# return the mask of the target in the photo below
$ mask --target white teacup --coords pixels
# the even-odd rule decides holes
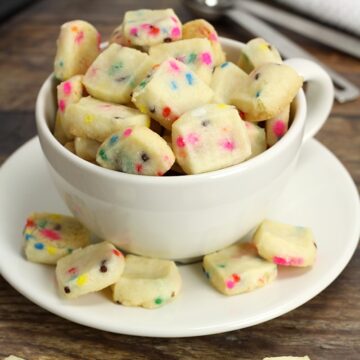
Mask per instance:
[[[292,59],[285,62],[293,67],[309,82],[306,100],[302,89],[298,94],[294,102],[294,113],[292,125],[284,137],[275,145],[263,153],[248,161],[225,169],[197,175],[166,177],[152,177],[127,174],[105,169],[85,161],[70,152],[59,143],[51,133],[56,111],[55,82],[52,75],[45,81],[38,95],[36,106],[36,118],[38,133],[42,148],[48,162],[51,175],[58,190],[70,210],[83,224],[100,237],[110,241],[124,250],[146,256],[178,260],[189,260],[225,247],[237,241],[261,222],[267,215],[270,205],[274,203],[288,182],[295,167],[302,144],[319,130],[328,117],[333,101],[333,87],[330,78],[320,66],[307,60],[299,59]],[[223,38],[221,42],[230,60],[236,61],[243,43]]]

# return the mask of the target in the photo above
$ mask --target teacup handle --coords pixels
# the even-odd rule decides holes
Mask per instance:
[[[334,89],[332,81],[330,77],[324,69],[316,63],[309,60],[297,58],[293,58],[285,61],[285,63],[293,68],[304,78],[304,82],[308,82],[306,91],[307,113],[303,140],[304,142],[315,135],[323,125],[327,119],[332,108],[334,96]]]

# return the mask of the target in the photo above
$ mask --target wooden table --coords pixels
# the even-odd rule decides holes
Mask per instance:
[[[265,355],[308,354],[314,360],[360,359],[360,253],[359,249],[343,273],[327,289],[303,306],[279,318],[251,328],[216,335],[182,339],[168,339],[142,338],[113,334],[81,326],[58,317],[33,304],[12,288],[4,279],[0,277],[0,357],[16,354],[27,359],[184,359],[262,359]],[[142,7],[155,8],[173,7],[184,22],[192,17],[177,1],[153,0],[149,1],[115,0],[98,1],[80,0],[48,1],[37,2],[0,24],[0,163],[4,161],[16,148],[35,135],[34,114],[35,97],[41,84],[51,71],[55,48],[55,41],[61,24],[70,19],[81,18],[89,21],[99,28],[105,40],[114,27],[120,23],[124,10]],[[350,172],[359,189],[360,181],[360,99],[343,105],[335,103],[329,120],[316,137],[336,154]],[[360,86],[360,62],[304,38],[288,33],[296,41],[326,64],[338,71]],[[230,23],[223,23],[217,25],[221,35],[245,41],[251,36]]]

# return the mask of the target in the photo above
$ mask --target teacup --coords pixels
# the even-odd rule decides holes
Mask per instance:
[[[285,136],[272,147],[256,157],[237,165],[220,170],[197,175],[151,177],[121,173],[106,169],[81,159],[62,146],[55,138],[52,133],[56,110],[55,81],[52,75],[45,81],[38,95],[36,106],[36,118],[38,133],[41,145],[49,166],[50,173],[58,191],[72,213],[87,227],[99,237],[110,241],[123,250],[145,256],[187,261],[223,248],[237,241],[259,224],[268,214],[270,206],[274,204],[290,179],[295,168],[302,144],[319,130],[328,117],[333,101],[333,87],[330,78],[322,68],[313,62],[302,59],[291,59],[286,62],[308,81],[307,97],[301,89],[293,102],[292,124]],[[230,60],[236,61],[243,44],[233,40],[222,38],[221,42]]]

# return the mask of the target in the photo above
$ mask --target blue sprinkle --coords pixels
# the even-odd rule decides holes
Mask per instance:
[[[225,62],[219,66],[222,68],[224,68],[228,66],[229,64],[229,62]]]
[[[119,137],[117,135],[113,135],[110,139],[110,142],[109,140],[110,145],[112,145],[118,141]]]
[[[35,243],[34,246],[36,249],[40,250],[44,249],[44,244],[39,242],[37,243]]]
[[[185,76],[187,81],[189,85],[193,85],[194,79],[192,74],[190,73],[186,73]]]
[[[26,234],[25,236],[25,240],[27,240],[27,241],[31,239],[32,238],[33,238],[35,237],[31,234]]]
[[[260,91],[257,91],[255,96],[256,96],[257,99],[260,95]]]
[[[177,90],[178,89],[178,85],[177,85],[176,81],[171,81],[170,85],[172,90]]]

